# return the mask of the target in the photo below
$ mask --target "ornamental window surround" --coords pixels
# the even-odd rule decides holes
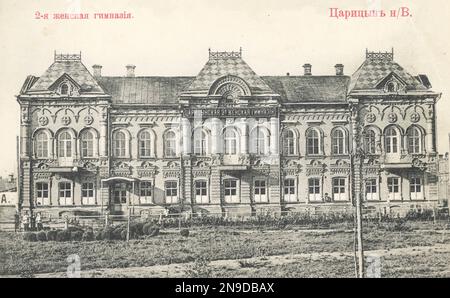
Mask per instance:
[[[306,151],[307,155],[320,155],[322,152],[321,148],[323,140],[322,139],[322,135],[321,131],[316,128],[309,128],[306,133]]]
[[[283,131],[282,138],[283,151],[283,155],[287,155],[287,156],[291,155],[295,155],[296,151],[296,138],[294,132],[290,129],[285,129],[287,130]]]
[[[344,129],[342,128],[334,128],[331,135],[332,155],[341,155],[346,153],[347,151],[347,146],[346,133]]]

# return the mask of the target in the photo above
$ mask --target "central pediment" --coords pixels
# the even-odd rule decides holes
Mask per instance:
[[[230,99],[237,96],[253,96],[262,95],[277,96],[273,90],[268,86],[266,82],[255,73],[242,58],[242,52],[213,52],[209,51],[209,59],[202,69],[189,86],[181,95],[184,96],[198,96],[202,97],[218,95],[226,96]]]

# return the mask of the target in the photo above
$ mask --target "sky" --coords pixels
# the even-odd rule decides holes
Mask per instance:
[[[438,137],[438,149],[441,154],[449,151],[450,116],[448,116],[450,87],[450,2],[446,0],[411,1],[383,0],[312,1],[306,0],[177,0],[141,0],[131,1],[109,0],[21,0],[0,0],[0,52],[1,56],[0,79],[0,133],[3,144],[0,148],[0,177],[16,171],[16,137],[19,133],[19,108],[16,97],[27,75],[41,76],[52,62],[55,49],[59,53],[82,53],[82,62],[90,69],[93,64],[102,64],[102,75],[125,75],[125,64],[136,64],[136,75],[161,76],[196,76],[208,58],[208,47],[215,51],[237,51],[242,46],[243,58],[258,75],[302,74],[304,62],[312,64],[312,72],[317,75],[334,74],[334,64],[344,63],[344,73],[351,75],[364,60],[366,48],[372,51],[389,51],[394,48],[394,60],[412,74],[427,74],[435,92],[443,92],[437,107]],[[346,19],[330,17],[330,7],[345,10],[377,9],[388,12],[401,7],[408,7],[411,17],[359,18]],[[70,20],[36,19],[36,12],[49,14],[70,12],[93,13],[127,12],[132,14],[132,19],[106,20],[92,19],[86,20],[74,19]]]

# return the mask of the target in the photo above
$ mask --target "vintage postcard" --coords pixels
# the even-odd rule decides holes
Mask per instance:
[[[170,290],[174,293],[277,293],[277,281],[267,282],[259,278],[363,278],[450,277],[449,161],[450,111],[450,4],[444,0],[420,1],[352,0],[348,1],[272,0],[176,0],[94,1],[80,0],[26,1],[0,0],[1,76],[0,127],[3,144],[0,149],[0,277],[99,277],[178,278]],[[192,283],[190,278],[219,278],[220,284]]]

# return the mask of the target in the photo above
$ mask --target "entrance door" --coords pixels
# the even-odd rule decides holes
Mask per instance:
[[[115,206],[114,210],[116,211],[120,211],[122,209],[120,205],[125,205],[127,202],[128,191],[127,190],[127,183],[123,182],[115,182],[113,186],[112,193],[113,201]]]

